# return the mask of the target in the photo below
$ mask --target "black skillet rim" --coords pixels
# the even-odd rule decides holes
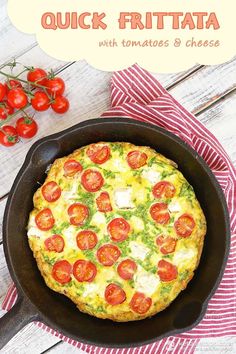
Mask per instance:
[[[225,197],[221,188],[216,178],[202,157],[189,145],[182,140],[177,136],[156,125],[128,118],[115,117],[113,118],[100,118],[90,119],[77,124],[63,131],[50,135],[39,140],[32,145],[26,156],[25,160],[16,177],[10,190],[5,210],[3,222],[3,246],[8,268],[11,276],[19,293],[19,298],[22,297],[28,301],[29,301],[32,308],[38,315],[38,320],[41,321],[52,328],[56,328],[53,322],[41,313],[37,308],[37,306],[30,301],[22,286],[15,275],[11,261],[8,242],[7,231],[8,218],[10,210],[11,202],[15,189],[18,184],[25,169],[29,164],[32,157],[36,149],[46,142],[51,141],[56,141],[64,138],[64,137],[80,128],[90,125],[96,126],[106,123],[124,123],[133,125],[137,125],[140,127],[146,127],[150,129],[157,130],[169,139],[174,140],[183,147],[194,157],[198,156],[198,161],[206,172],[211,182],[214,186],[222,205],[224,216],[226,229],[225,240],[225,251],[220,271],[214,285],[205,299],[202,304],[201,311],[194,323],[181,329],[172,329],[164,334],[146,341],[138,341],[131,343],[115,344],[105,344],[95,341],[86,340],[83,338],[73,336],[68,332],[60,328],[55,329],[59,332],[82,343],[99,347],[116,348],[136,347],[150,344],[156,341],[167,337],[173,335],[188,331],[196,326],[203,318],[207,309],[208,303],[210,299],[214,294],[223,276],[227,261],[230,249],[230,241],[231,235],[229,214]]]

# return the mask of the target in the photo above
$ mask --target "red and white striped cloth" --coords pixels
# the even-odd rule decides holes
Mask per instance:
[[[158,125],[177,135],[195,149],[205,160],[217,178],[226,196],[231,220],[231,250],[223,278],[215,294],[210,301],[205,317],[194,329],[176,336],[171,336],[149,345],[136,348],[110,349],[86,345],[65,337],[41,323],[37,323],[37,325],[67,342],[89,353],[100,354],[162,354],[171,352],[172,354],[183,353],[190,354],[194,352],[200,338],[236,335],[236,172],[229,158],[218,140],[190,113],[179,104],[157,81],[152,75],[135,64],[128,69],[115,73],[112,78],[111,87],[111,109],[104,113],[102,117],[123,117],[132,118]],[[12,307],[18,295],[13,284],[9,290],[3,303],[3,309],[8,310]]]

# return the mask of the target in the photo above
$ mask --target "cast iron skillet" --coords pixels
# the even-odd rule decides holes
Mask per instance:
[[[116,118],[112,119],[94,119],[79,124],[67,130],[40,140],[33,145],[28,154],[24,163],[13,184],[8,200],[4,216],[3,233],[4,250],[11,275],[17,287],[19,296],[16,305],[0,321],[0,348],[18,331],[28,323],[34,320],[39,320],[62,333],[79,341],[100,346],[112,347],[137,346],[147,344],[163,337],[185,331],[195,326],[202,318],[206,310],[208,301],[215,291],[222,276],[229,250],[230,230],[226,203],[222,192],[215,178],[205,163],[195,151],[177,137],[156,126],[128,119]],[[26,228],[29,212],[33,209],[32,198],[34,193],[39,186],[37,182],[44,183],[46,167],[57,158],[67,155],[77,148],[100,140],[105,141],[126,141],[139,145],[148,145],[178,163],[180,169],[188,180],[193,186],[207,219],[208,229],[200,264],[193,279],[188,286],[166,310],[149,319],[127,323],[115,323],[111,321],[98,319],[79,312],[71,301],[65,297],[50,290],[45,284],[38,270],[27,242]]]

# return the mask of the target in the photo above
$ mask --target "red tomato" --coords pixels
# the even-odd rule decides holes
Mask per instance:
[[[127,161],[129,165],[132,169],[137,169],[145,165],[148,157],[145,153],[144,153],[140,151],[136,150],[128,153],[127,157]]]
[[[113,306],[116,305],[123,303],[126,299],[126,295],[124,290],[119,286],[115,284],[112,283],[108,285],[105,290],[105,299],[107,302],[109,304]]]
[[[112,205],[111,207],[110,197],[108,193],[109,192],[102,192],[96,199],[96,201],[97,207],[100,212],[107,212],[112,211]]]
[[[72,267],[70,263],[66,260],[59,260],[61,261],[57,261],[53,266],[52,273],[52,277],[58,282],[62,284],[63,284],[67,283],[71,281],[71,277]]]
[[[9,147],[15,145],[18,141],[18,136],[17,132],[15,128],[11,126],[7,126],[7,125],[0,128],[0,144],[6,147]]]
[[[101,144],[92,144],[87,150],[87,155],[90,159],[93,162],[97,164],[102,164],[106,162],[109,159],[110,155],[110,150],[109,146]]]
[[[163,254],[167,254],[171,253],[175,251],[176,243],[177,241],[173,238],[169,236],[165,236],[161,235],[157,237],[156,242],[157,245],[160,246],[160,250]]]
[[[17,120],[16,125],[17,132],[20,137],[27,139],[27,138],[31,138],[36,135],[36,134],[38,130],[38,126],[36,122],[33,118],[26,117],[22,117]]]
[[[70,223],[73,225],[79,226],[82,225],[88,216],[89,214],[89,210],[87,206],[83,204],[79,203],[74,203],[69,207],[67,211],[70,219]]]
[[[22,88],[22,86],[21,82],[20,82],[16,80],[10,79],[12,80],[9,80],[5,82],[6,94],[8,93],[10,89],[15,88]]]
[[[156,203],[152,205],[150,209],[150,213],[153,220],[160,224],[167,224],[170,218],[170,215],[168,211],[168,207],[166,203]]]
[[[135,273],[137,269],[137,265],[136,264],[133,260],[127,259],[123,261],[118,265],[117,270],[120,277],[126,280],[129,280],[133,278],[134,274]]]
[[[43,185],[42,189],[42,193],[45,200],[49,202],[54,202],[60,198],[61,194],[61,189],[57,183],[53,181],[52,181]]]
[[[81,164],[77,161],[73,159],[70,159],[65,162],[63,167],[64,169],[64,176],[69,177],[71,177],[78,173],[82,172],[83,168]]]
[[[7,95],[7,100],[10,106],[11,106],[14,108],[21,109],[25,107],[27,105],[28,101],[27,95],[25,93],[22,88],[14,88],[10,90],[9,91]]]
[[[110,234],[112,241],[116,242],[120,242],[126,240],[130,231],[130,226],[128,222],[123,218],[116,218],[111,221],[110,222],[107,227],[108,233]]]
[[[52,251],[57,252],[59,253],[63,251],[65,245],[63,237],[59,235],[56,234],[48,238],[44,241],[45,246],[48,251]]]
[[[31,83],[35,83],[40,85],[45,86],[47,82],[47,72],[40,68],[33,68],[28,72],[27,76],[27,80],[31,82]]]
[[[97,269],[95,265],[90,261],[84,260],[78,260],[74,263],[73,268],[73,274],[77,281],[82,282],[91,282],[95,277],[97,273]]]
[[[158,199],[163,197],[168,198],[172,198],[175,194],[176,190],[173,184],[167,181],[160,181],[153,187],[152,192],[154,197]]]
[[[98,241],[96,233],[90,230],[83,230],[78,233],[76,238],[77,246],[82,250],[84,250],[93,249],[96,245]]]
[[[46,111],[50,106],[50,100],[46,93],[45,92],[37,91],[34,95],[34,96],[31,100],[31,104],[33,108],[37,111]]]
[[[145,296],[145,294],[138,292],[136,292],[133,296],[129,305],[130,305],[130,308],[135,312],[142,315],[143,314],[145,314],[150,308],[152,304],[152,299],[148,297]]]
[[[196,225],[194,220],[191,215],[187,214],[184,214],[180,216],[174,224],[175,229],[178,235],[185,238],[190,236],[192,233],[195,226]]]
[[[65,84],[63,80],[59,77],[55,77],[51,79],[48,79],[46,84],[48,93],[54,98],[57,96],[61,96],[64,93],[65,89]]]
[[[176,279],[178,274],[177,267],[171,263],[166,261],[167,260],[160,260],[158,263],[158,269],[157,273],[159,276],[161,281],[167,282]]]
[[[68,111],[70,106],[69,102],[67,98],[63,96],[57,96],[51,104],[52,109],[57,113],[59,114],[63,114],[67,112]]]
[[[81,177],[81,182],[84,188],[89,192],[96,192],[101,189],[104,183],[104,180],[100,172],[99,172],[95,170],[89,169],[85,171],[84,171]]]
[[[2,101],[6,95],[7,90],[5,85],[1,83],[0,84],[0,101]]]
[[[9,147],[15,145],[18,141],[18,137],[16,129],[10,125],[6,125],[0,129],[0,144],[4,146]]]
[[[110,244],[105,244],[98,249],[97,253],[97,257],[100,263],[104,265],[105,266],[112,266],[117,260],[120,257],[121,253],[118,247],[114,245]]]
[[[5,101],[0,102],[0,120],[5,120],[8,116],[9,115],[13,114],[14,110],[14,108],[9,105],[8,102],[4,100]]]
[[[55,220],[51,211],[49,208],[45,208],[38,213],[35,218],[35,222],[38,228],[43,231],[47,231],[51,229],[54,226]]]

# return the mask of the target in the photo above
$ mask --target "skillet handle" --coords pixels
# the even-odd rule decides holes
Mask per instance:
[[[14,336],[26,325],[31,322],[38,319],[38,316],[36,312],[34,313],[32,305],[30,305],[28,301],[23,298],[18,298],[16,303],[0,320],[0,349],[2,349],[8,342]]]

